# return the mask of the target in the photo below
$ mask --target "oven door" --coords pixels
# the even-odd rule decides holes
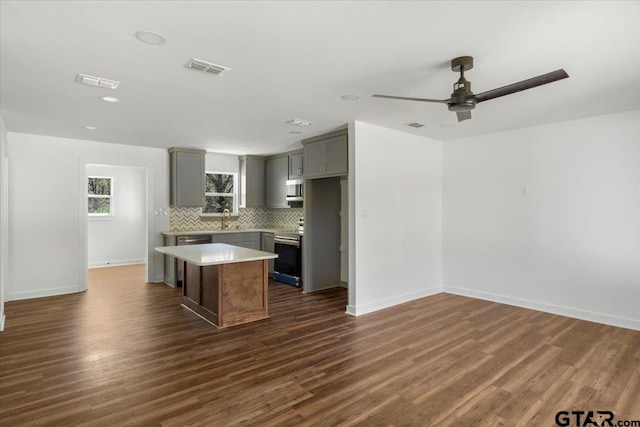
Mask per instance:
[[[300,279],[301,273],[301,258],[300,241],[277,237],[274,239],[275,253],[279,255],[274,261],[274,272],[295,277]]]

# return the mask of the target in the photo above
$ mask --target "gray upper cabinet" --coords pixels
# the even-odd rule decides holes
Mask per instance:
[[[296,153],[288,155],[289,167],[289,179],[301,179],[304,177],[303,172],[304,174],[303,161],[303,153]]]
[[[170,207],[203,207],[205,202],[205,150],[201,150],[177,148],[170,148]]]
[[[240,187],[241,191],[240,198],[240,207],[261,207],[265,206],[265,158],[254,156],[242,156],[240,159]]]
[[[302,141],[304,149],[303,153],[304,173],[304,178],[318,178],[345,175],[348,173],[348,146],[346,130],[341,130]]]
[[[280,157],[266,159],[266,206],[278,208],[289,207],[286,198],[286,183],[289,173],[289,157],[285,155]]]

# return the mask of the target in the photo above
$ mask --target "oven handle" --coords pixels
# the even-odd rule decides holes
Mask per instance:
[[[287,245],[294,246],[298,248],[300,247],[300,243],[299,240],[282,239],[277,237],[275,238],[274,239],[274,244],[278,244],[276,243]]]

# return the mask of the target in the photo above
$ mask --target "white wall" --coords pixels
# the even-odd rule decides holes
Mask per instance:
[[[112,215],[106,216],[89,216],[88,221],[88,268],[95,267],[144,263],[146,258],[146,208],[147,204],[146,195],[146,170],[142,168],[118,167],[99,165],[87,165],[87,176],[103,176],[112,178]]]
[[[441,208],[442,192],[442,143],[434,140],[360,122],[354,122],[350,127],[350,168],[349,172],[350,224],[350,294],[350,301],[347,310],[350,314],[359,315],[439,292],[442,288],[442,212]],[[351,287],[355,278],[355,288]]]
[[[239,157],[235,155],[230,155],[214,153],[207,152],[205,156],[205,171],[210,172],[232,173],[239,174]]]
[[[446,291],[640,330],[640,110],[618,114],[462,139],[445,143],[443,152],[444,170],[444,255],[443,272]]]
[[[87,264],[86,166],[90,163],[147,168],[148,201],[147,206],[148,240],[146,244],[147,270],[147,281],[161,282],[163,277],[162,255],[154,252],[154,247],[162,245],[161,232],[168,229],[168,216],[154,214],[156,208],[169,209],[169,158],[167,150],[25,134],[8,132],[9,160],[9,286],[5,295],[7,300],[22,299],[82,291],[86,289]]]
[[[5,319],[4,308],[5,294],[8,284],[8,264],[9,260],[8,255],[8,156],[7,132],[2,116],[0,116],[0,331],[4,330],[4,323]]]

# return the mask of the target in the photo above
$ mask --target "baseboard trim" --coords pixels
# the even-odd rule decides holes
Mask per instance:
[[[151,283],[164,283],[164,277],[162,274],[161,276],[157,276],[152,279],[154,281]]]
[[[442,292],[463,296],[515,306],[583,320],[634,330],[640,330],[640,321],[606,314],[593,312],[562,306],[524,299],[505,296],[473,290],[458,287],[444,286]]]
[[[391,307],[400,304],[412,301],[418,299],[434,295],[442,292],[442,286],[436,286],[395,297],[382,300],[358,306],[347,305],[346,313],[354,316],[358,316],[370,313]]]
[[[146,260],[142,259],[133,259],[129,260],[125,260],[107,261],[88,263],[88,269],[99,268],[110,267],[114,267],[138,264],[144,264]]]
[[[11,301],[29,299],[55,296],[74,293],[82,292],[83,290],[76,286],[72,287],[68,287],[52,288],[35,291],[31,291],[14,293],[9,293],[7,296],[7,301]]]

